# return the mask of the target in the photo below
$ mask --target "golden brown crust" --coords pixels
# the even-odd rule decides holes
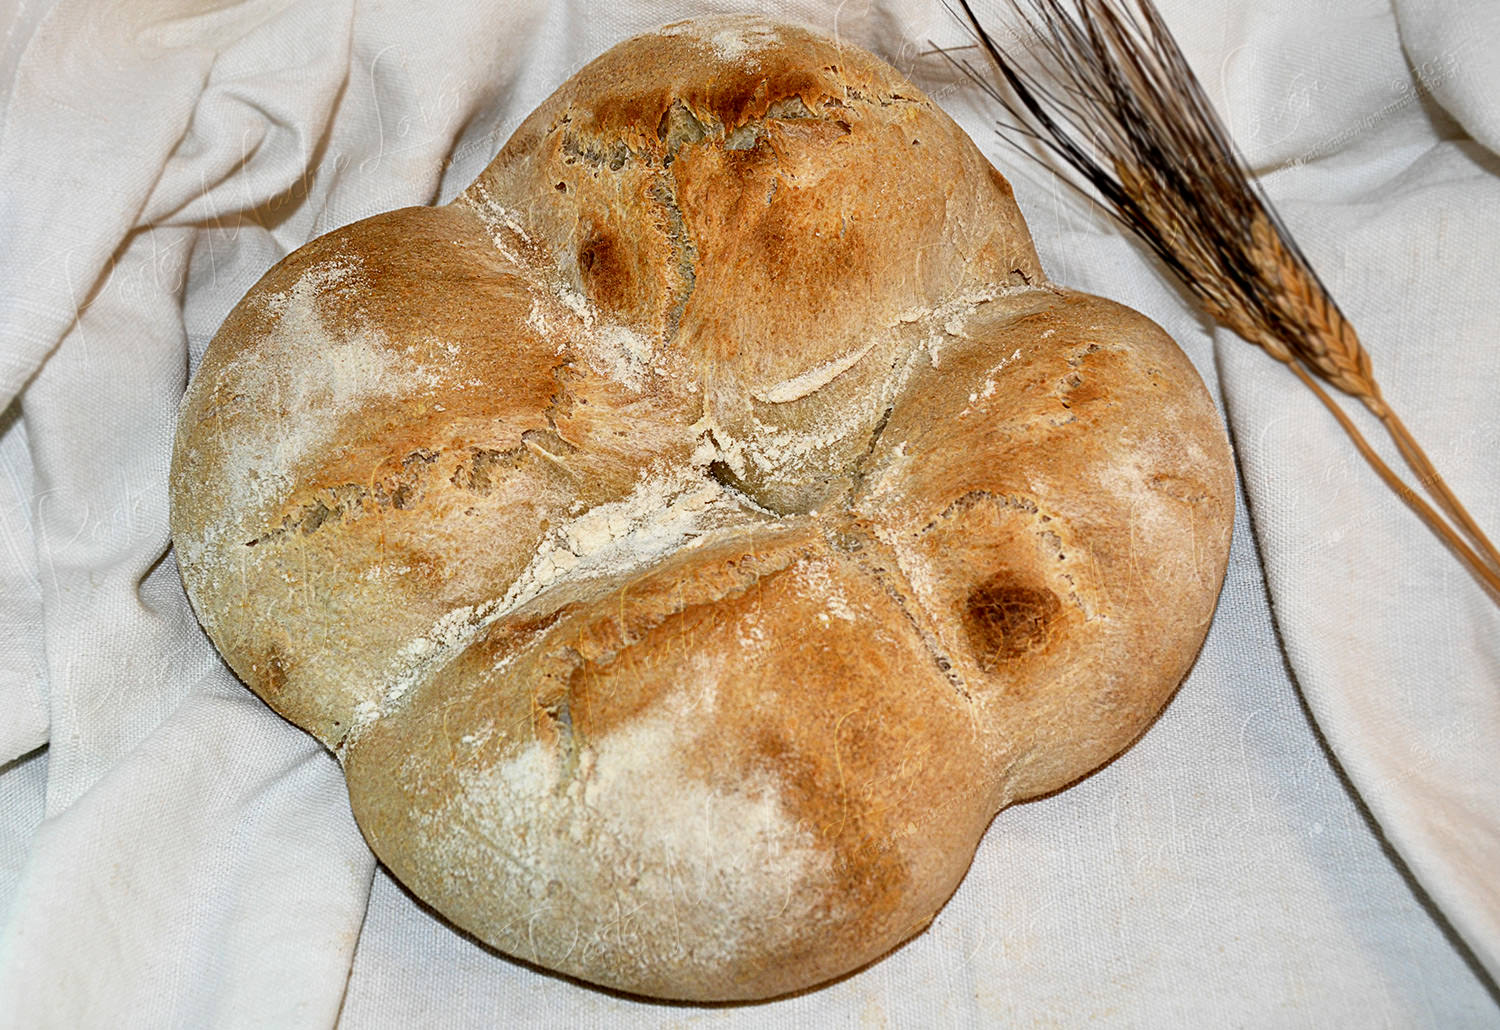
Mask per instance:
[[[1009,187],[952,121],[893,69],[863,51],[794,27],[728,21],[680,24],[624,43],[577,74],[536,110],[460,201],[483,211],[522,208],[568,284],[596,304],[602,317],[616,319],[687,359],[703,392],[704,411],[721,445],[746,447],[740,478],[759,500],[778,510],[806,510],[835,497],[847,483],[827,473],[850,464],[884,411],[909,342],[890,331],[904,319],[975,290],[1042,281],[1040,266]],[[847,432],[812,443],[798,462],[760,454],[769,437],[796,425],[845,425]],[[798,385],[810,370],[864,353],[860,372],[815,390]]]
[[[1008,186],[950,120],[892,70],[856,48],[752,18],[680,24],[620,46],[581,71],[531,116],[472,187],[447,208],[392,211],[320,238],[274,267],[225,321],[185,399],[173,465],[173,531],[184,580],[205,626],[238,674],[273,706],[330,745],[345,763],[355,813],[374,850],[407,884],[461,926],[519,957],[627,991],[694,999],[762,998],[818,983],[878,956],[927,924],[962,876],[984,827],[1004,804],[1061,787],[1111,758],[1145,727],[1186,671],[1207,629],[1226,560],[1233,499],[1227,447],[1207,391],[1169,338],[1129,309],[1047,284]]]

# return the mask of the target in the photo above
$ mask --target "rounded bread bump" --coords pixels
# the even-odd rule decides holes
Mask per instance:
[[[452,921],[508,954],[631,993],[696,1000],[759,999],[819,984],[874,959],[926,926],[962,878],[984,829],[1006,804],[1061,788],[1115,756],[1147,726],[1186,672],[1207,630],[1226,564],[1234,488],[1225,435],[1203,383],[1166,334],[1133,310],[1047,282],[1008,185],[950,119],[894,70],[850,45],[750,17],[678,23],[616,47],[580,71],[529,117],[477,181],[450,205],[381,214],[316,239],[274,267],[225,320],[184,400],[172,467],[173,534],[184,582],[206,630],[245,683],[340,756],[361,830],[393,873]]]

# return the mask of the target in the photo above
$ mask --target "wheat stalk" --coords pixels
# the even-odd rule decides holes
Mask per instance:
[[[1015,119],[999,126],[1012,142],[1030,138],[1079,171],[1100,193],[1117,219],[1143,239],[1218,321],[1288,366],[1330,411],[1377,474],[1457,556],[1500,604],[1500,554],[1438,473],[1422,448],[1383,398],[1367,351],[1256,183],[1151,0],[1005,0],[1032,37],[1023,44],[1040,69],[1034,73],[997,43],[964,0],[956,0],[965,22],[1008,86],[1008,92],[945,48],[937,49]],[[1406,483],[1383,460],[1319,379],[1361,402],[1386,429],[1407,466],[1447,518]]]

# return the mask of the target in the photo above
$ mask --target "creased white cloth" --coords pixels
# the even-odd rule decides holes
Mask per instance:
[[[938,0],[780,0],[754,8],[836,33],[895,62],[962,123],[1012,180],[1051,277],[1143,309],[1179,340],[1225,406],[1245,486],[1227,583],[1214,626],[1193,673],[1149,734],[1113,764],[1065,793],[1000,814],[968,878],[929,930],[869,968],[825,988],[764,1005],[722,1008],[659,1005],[595,990],[498,956],[449,927],[378,870],[350,817],[337,763],[236,683],[192,620],[168,545],[166,475],[178,397],[221,318],[272,262],[317,234],[397,205],[446,201],[475,176],[522,118],[578,66],[616,41],[675,18],[750,6],[649,0],[598,6],[570,0],[454,5],[255,0],[210,7],[187,0],[17,0],[0,25],[0,473],[0,1027],[795,1026],[1079,1025],[1500,1026],[1500,611],[1361,462],[1331,418],[1282,366],[1206,321],[1100,211],[998,143],[984,101],[926,48],[962,38]],[[1365,340],[1386,393],[1481,523],[1500,535],[1500,290],[1500,8],[1454,0],[1357,0],[1337,4],[1164,0],[1162,10],[1288,223]]]

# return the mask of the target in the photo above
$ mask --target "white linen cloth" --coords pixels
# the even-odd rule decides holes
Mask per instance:
[[[1284,368],[1204,319],[1107,217],[996,141],[992,111],[925,48],[963,38],[938,0],[779,0],[754,7],[834,33],[890,59],[943,104],[1011,178],[1051,278],[1137,306],[1178,338],[1226,408],[1245,488],[1221,609],[1195,669],[1156,725],[1119,760],[1067,792],[1001,813],[957,894],[926,933],[854,976],[790,999],[744,1007],[671,1006],[617,996],[524,967],[460,935],[379,871],[351,820],[337,763],[236,683],[192,619],[168,545],[166,477],[178,397],[223,315],[275,260],[317,234],[394,206],[447,201],[477,174],[520,120],[583,62],[626,36],[684,16],[753,6],[649,0],[599,6],[570,0],[444,5],[316,0],[12,2],[0,49],[0,671],[0,1027],[811,1026],[1119,1025],[1500,1026],[1500,611],[1361,462],[1330,417]],[[1481,523],[1500,535],[1500,345],[1500,8],[1458,0],[1162,1],[1164,14],[1300,242],[1362,335],[1388,396]]]

